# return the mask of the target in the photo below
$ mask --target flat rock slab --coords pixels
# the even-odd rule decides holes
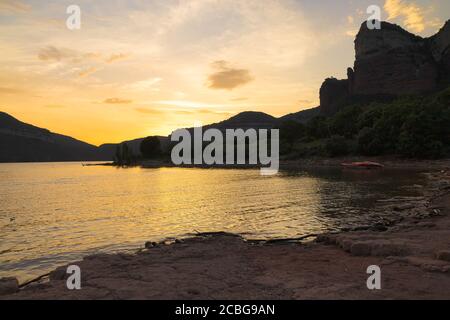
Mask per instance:
[[[0,295],[4,295],[11,294],[15,293],[19,291],[19,283],[17,279],[13,277],[9,277],[5,278],[0,278]]]

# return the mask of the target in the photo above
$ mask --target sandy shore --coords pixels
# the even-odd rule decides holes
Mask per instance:
[[[82,289],[71,291],[66,288],[66,267],[59,268],[51,273],[49,277],[25,286],[15,294],[0,295],[0,299],[450,299],[450,171],[434,171],[430,176],[430,183],[424,198],[412,199],[388,199],[382,204],[388,210],[397,210],[400,222],[393,225],[335,234],[325,234],[308,243],[286,241],[277,243],[249,242],[236,235],[224,234],[207,234],[170,244],[146,244],[147,248],[133,254],[93,255],[74,263],[82,269]],[[382,290],[368,290],[366,286],[367,275],[366,270],[369,265],[381,266]]]

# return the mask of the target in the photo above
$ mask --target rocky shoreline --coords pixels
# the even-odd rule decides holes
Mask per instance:
[[[344,232],[273,241],[247,241],[239,236],[225,233],[207,233],[183,240],[177,240],[169,244],[147,242],[145,247],[134,254],[100,254],[86,257],[81,261],[73,263],[82,269],[82,290],[68,290],[66,286],[67,266],[60,267],[42,278],[20,287],[15,278],[0,279],[0,299],[450,299],[450,172],[446,161],[429,167],[429,183],[421,197],[406,197],[381,200],[378,210],[380,222],[375,225],[358,227]],[[366,286],[367,275],[366,270],[369,265],[379,265],[382,272],[382,290],[368,290]],[[383,212],[396,211],[397,219],[383,219]]]

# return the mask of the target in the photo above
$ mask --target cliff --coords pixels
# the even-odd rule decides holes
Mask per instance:
[[[367,24],[363,23],[355,40],[355,58],[354,67],[347,70],[347,80],[338,80],[333,78],[325,80],[320,90],[321,114],[326,115],[331,115],[338,111],[342,106],[351,102],[376,100],[403,95],[424,94],[437,91],[450,83],[450,19],[437,34],[428,38],[423,38],[410,33],[396,25],[385,22],[381,22],[381,30],[371,30],[367,28]]]

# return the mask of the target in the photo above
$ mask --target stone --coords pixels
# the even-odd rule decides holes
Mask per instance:
[[[157,246],[158,244],[155,242],[154,242],[149,241],[145,243],[145,248],[149,249]]]
[[[405,204],[401,205],[398,205],[394,207],[394,210],[397,211],[402,211],[411,209],[415,208],[415,205],[411,204]]]
[[[353,241],[349,239],[345,239],[341,241],[341,245],[343,250],[349,252],[351,251],[351,248],[353,244]]]
[[[436,258],[439,260],[445,261],[449,261],[450,263],[450,250],[441,250],[436,253]]]
[[[357,242],[352,244],[350,249],[350,253],[355,256],[370,256],[371,254],[371,247],[370,243],[366,242]]]
[[[4,295],[11,294],[15,293],[19,291],[19,283],[17,279],[18,278],[10,277],[6,277],[4,278],[0,278],[0,295]]]
[[[377,241],[372,244],[372,252],[371,252],[373,256],[381,256],[385,257],[392,256],[405,256],[409,251],[405,244],[400,242],[385,241],[381,240],[382,241]]]
[[[431,222],[420,222],[416,225],[419,227],[425,228],[429,228],[436,227],[436,224]]]
[[[51,272],[50,272],[49,276],[50,280],[64,280],[67,276],[68,278],[67,269],[64,265],[63,267],[59,267]]]

